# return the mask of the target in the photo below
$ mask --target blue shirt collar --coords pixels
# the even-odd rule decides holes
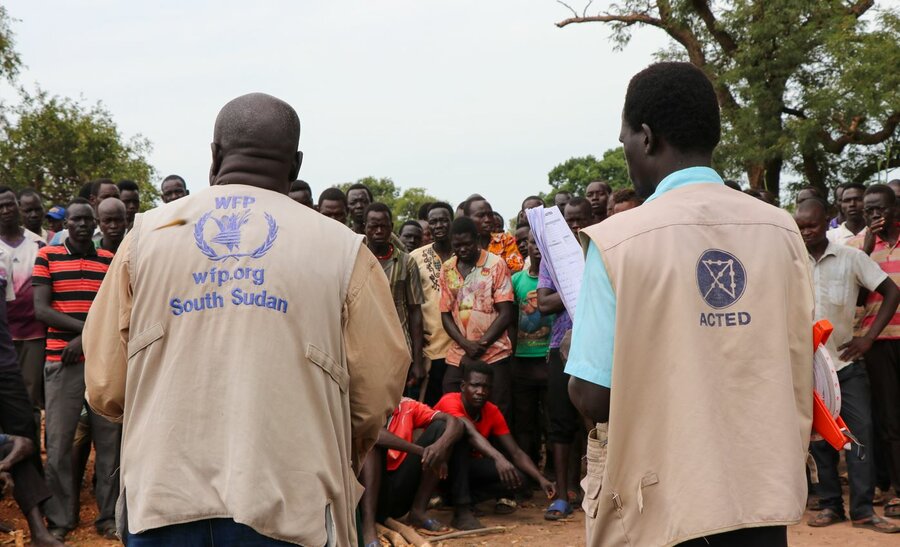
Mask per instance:
[[[645,202],[650,202],[671,190],[693,184],[705,183],[724,184],[724,182],[720,175],[712,168],[700,166],[696,166],[676,171],[665,177],[659,184],[654,192]]]

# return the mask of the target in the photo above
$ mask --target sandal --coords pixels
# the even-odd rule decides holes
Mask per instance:
[[[829,508],[825,508],[807,521],[807,524],[812,527],[826,527],[846,520],[846,516],[838,513],[833,509]]]
[[[449,532],[450,528],[434,518],[427,518],[421,522],[415,522],[409,521],[408,524],[412,525],[416,530],[426,535],[441,535]]]
[[[494,510],[495,514],[502,515],[507,515],[512,513],[516,511],[517,507],[517,503],[513,500],[506,498],[499,498],[496,503]]]
[[[557,499],[550,504],[544,515],[545,520],[552,521],[557,521],[566,518],[572,514],[573,510],[570,504],[566,501],[562,499]]]
[[[855,527],[868,529],[876,532],[887,533],[895,533],[900,532],[900,526],[895,525],[876,515],[872,515],[871,517],[860,521],[852,521],[852,526]]]
[[[900,519],[900,498],[894,498],[885,504],[884,509],[884,516],[890,518]]]

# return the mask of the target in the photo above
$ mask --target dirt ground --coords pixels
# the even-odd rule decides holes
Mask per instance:
[[[492,507],[488,504],[480,506],[487,514],[480,519],[485,526],[503,526],[507,528],[506,532],[483,536],[447,540],[441,543],[446,547],[514,546],[519,547],[575,547],[583,545],[584,529],[584,514],[578,509],[571,518],[562,522],[550,523],[542,518],[545,507],[532,502],[523,502],[518,511],[511,515],[497,516],[491,514]],[[900,537],[851,528],[849,521],[823,529],[815,529],[802,524],[789,528],[789,544],[793,547],[808,547],[849,546],[858,547],[895,546],[900,545]],[[94,532],[93,521],[96,516],[95,501],[88,487],[82,490],[81,526],[67,538],[67,543],[73,547],[113,547],[121,545],[118,541],[103,540]],[[27,544],[27,526],[12,498],[0,500],[0,523],[19,530],[24,530]],[[452,513],[438,510],[432,512],[432,516],[444,522],[449,522]],[[13,536],[0,533],[0,546],[15,545]],[[89,477],[85,484],[90,484]]]

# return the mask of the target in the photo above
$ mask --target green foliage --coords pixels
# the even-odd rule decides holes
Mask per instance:
[[[16,188],[33,187],[51,202],[61,204],[76,196],[83,183],[97,178],[128,179],[136,181],[141,188],[143,203],[153,203],[160,195],[153,183],[155,172],[147,159],[151,146],[149,141],[139,135],[127,140],[121,135],[109,112],[100,104],[86,106],[70,99],[52,96],[40,91],[34,95],[23,94],[21,103],[10,110],[12,122],[7,119],[0,120],[0,178]]]
[[[407,220],[417,220],[418,210],[425,203],[435,202],[440,200],[428,194],[425,188],[419,187],[410,187],[402,191],[390,178],[378,178],[369,176],[357,180],[356,183],[365,184],[372,192],[375,202],[382,202],[391,209],[394,221],[395,228],[399,228],[401,224]],[[353,183],[347,182],[335,186],[345,192]]]
[[[0,79],[4,79],[13,84],[21,65],[21,60],[15,49],[14,35],[11,29],[10,24],[13,19],[10,18],[7,10],[4,6],[0,5]]]
[[[598,160],[595,156],[574,157],[555,167],[548,173],[548,181],[553,190],[548,194],[541,194],[541,197],[552,200],[559,191],[567,191],[577,195],[583,196],[587,186],[592,181],[601,180],[607,182],[614,190],[631,186],[624,155],[623,147],[618,147],[604,152],[602,159]]]
[[[558,25],[596,21],[611,25],[616,49],[626,46],[635,27],[648,26],[662,30],[672,38],[672,45],[657,53],[657,58],[689,61],[707,72],[715,87],[722,110],[723,140],[714,159],[717,168],[731,178],[743,172],[754,188],[766,188],[778,195],[782,171],[804,177],[804,183],[824,188],[851,181],[867,182],[883,169],[900,166],[900,73],[900,14],[895,7],[876,6],[872,0],[781,0],[772,3],[759,0],[725,0],[721,1],[673,0],[662,2],[627,0],[609,6],[609,12],[580,14]]]

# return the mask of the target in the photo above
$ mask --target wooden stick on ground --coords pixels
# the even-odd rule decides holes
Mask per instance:
[[[497,526],[493,527],[489,527],[471,530],[459,531],[429,538],[431,541],[436,542],[459,537],[484,534],[503,533],[507,532],[507,528],[502,526]]]
[[[405,540],[416,547],[432,547],[431,543],[421,535],[413,528],[397,521],[392,518],[388,518],[385,523],[387,527],[401,534]]]
[[[394,547],[407,547],[408,543],[404,539],[402,535],[398,533],[393,530],[389,529],[382,525],[376,523],[376,530],[379,535],[383,535],[391,542]]]

